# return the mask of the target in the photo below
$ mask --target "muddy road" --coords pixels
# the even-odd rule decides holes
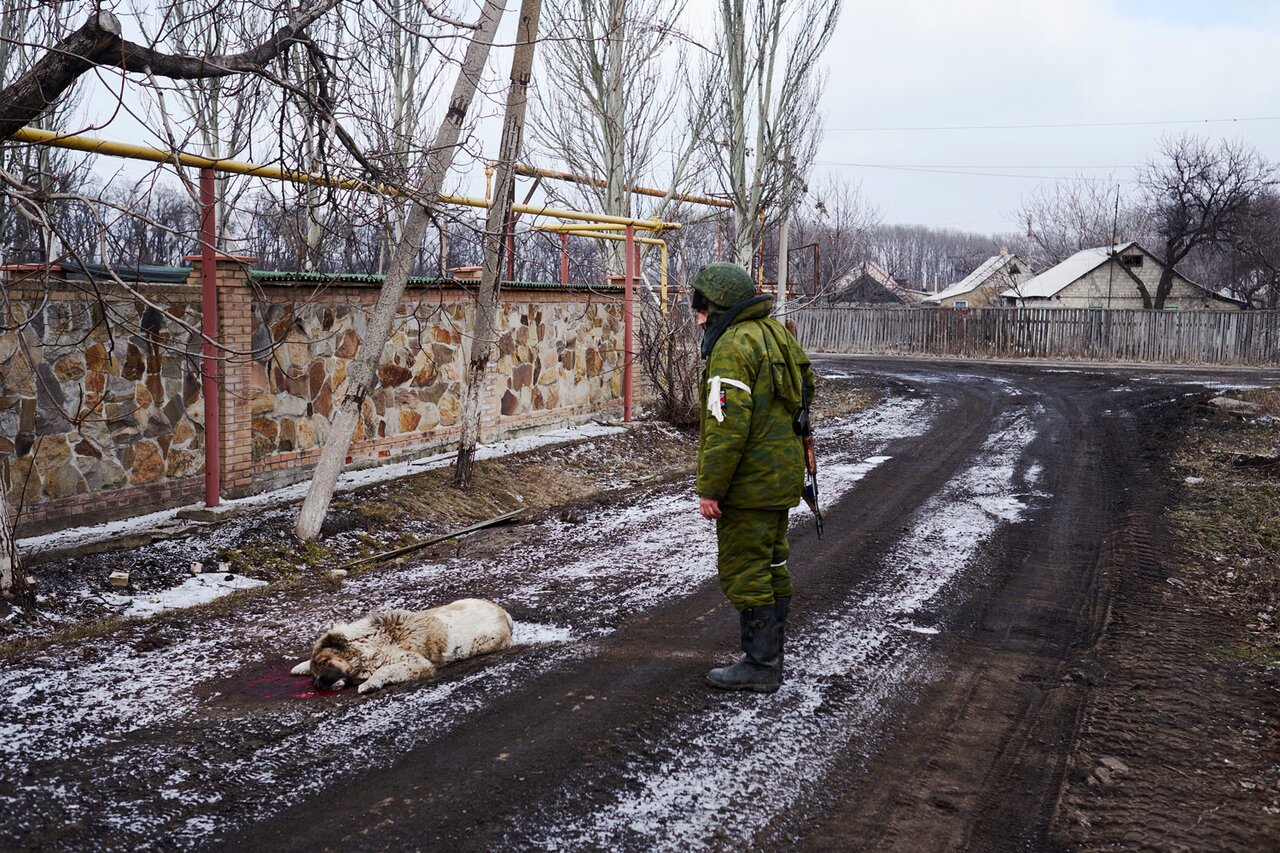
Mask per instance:
[[[794,514],[791,567],[796,580],[783,689],[770,697],[717,693],[702,686],[704,670],[734,657],[737,619],[714,584],[714,536],[686,483],[634,490],[591,511],[554,513],[479,537],[452,556],[358,576],[322,596],[258,595],[237,611],[100,639],[50,648],[3,670],[8,692],[0,707],[5,846],[77,849],[767,849],[1040,850],[1062,846],[1056,827],[1072,749],[1091,687],[1090,656],[1111,614],[1110,578],[1166,560],[1159,533],[1174,482],[1166,456],[1188,397],[1216,387],[1269,377],[865,360],[820,358],[823,375],[883,392],[876,408],[823,426],[818,439],[828,533],[819,541],[806,514]],[[426,607],[471,594],[495,599],[518,620],[515,649],[452,667],[435,680],[374,694],[289,698],[280,678],[320,628],[376,607]],[[1253,838],[1247,825],[1219,838],[1227,849]]]

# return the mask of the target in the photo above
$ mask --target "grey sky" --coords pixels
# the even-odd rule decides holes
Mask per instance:
[[[1193,120],[1280,116],[1280,76],[1275,71],[1280,45],[1280,1],[1258,0],[845,0],[838,30],[824,59],[830,76],[822,104],[826,130],[814,179],[834,172],[862,185],[863,193],[889,223],[915,223],[985,232],[1023,229],[1013,216],[1023,196],[1041,183],[1057,179],[1131,180],[1133,168],[1150,157],[1162,134],[1184,131],[1245,139],[1271,159],[1280,159],[1280,120],[1196,124]],[[116,115],[112,125],[95,133],[128,141],[159,144],[159,137],[128,115]],[[489,156],[495,152],[502,98],[481,98],[481,146]],[[1127,122],[1127,126],[934,130],[882,129],[957,126],[1100,124]],[[483,194],[483,174],[473,166],[450,179],[452,189]],[[689,0],[689,24],[697,30],[710,24],[712,0]],[[137,176],[146,168],[103,157],[95,168]],[[104,73],[102,90],[89,97],[110,106],[118,78]],[[510,53],[496,50],[491,66],[504,70]]]
[[[1126,179],[1150,155],[1162,134],[1183,131],[1242,138],[1273,159],[1280,156],[1280,121],[1092,127],[967,130],[852,130],[860,128],[1132,122],[1280,116],[1280,77],[1275,71],[1280,44],[1280,2],[1207,2],[1184,0],[1072,0],[1063,3],[1022,0],[846,0],[838,30],[826,57],[831,78],[822,104],[827,127],[818,172],[836,172],[861,182],[865,196],[880,207],[887,222],[918,223],[983,231],[1021,228],[1011,215],[1023,195],[1050,176]],[[894,165],[986,174],[967,175],[834,164]],[[993,175],[1044,175],[1044,179]]]

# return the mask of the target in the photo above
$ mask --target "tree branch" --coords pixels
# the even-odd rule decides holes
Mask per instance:
[[[85,73],[96,66],[115,67],[127,72],[148,73],[172,79],[206,79],[260,71],[313,22],[339,4],[342,0],[312,0],[292,13],[288,22],[260,44],[240,53],[221,55],[169,54],[122,39],[120,20],[107,9],[97,12],[77,30],[48,51],[30,70],[0,92],[0,138],[7,138],[45,113]]]

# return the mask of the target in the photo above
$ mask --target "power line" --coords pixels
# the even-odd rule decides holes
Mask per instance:
[[[943,164],[893,163],[868,164],[828,161],[814,161],[840,165],[853,165],[877,168],[900,169],[964,169],[1025,170],[1029,169],[1042,170],[1124,170],[1136,168],[1133,164],[1119,165],[1036,165],[1032,164],[1012,165],[978,164],[959,164],[955,163]]]
[[[827,127],[823,129],[832,132],[887,132],[997,130],[1126,127],[1168,125],[1182,125],[1276,121],[1280,121],[1280,116],[1258,116],[1252,117],[1217,118],[1173,120],[1108,122],[983,125],[907,126]]]
[[[1002,172],[990,172],[938,167],[906,166],[883,164],[860,163],[814,160],[817,165],[883,169],[893,171],[905,171],[937,174],[1043,180],[1089,182],[1108,183],[1136,183],[1134,179],[1093,178],[1084,176],[1059,176],[1040,174],[1025,174]]]

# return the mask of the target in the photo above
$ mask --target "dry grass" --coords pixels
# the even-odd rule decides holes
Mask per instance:
[[[1272,461],[1280,457],[1280,420],[1261,418],[1242,422],[1214,416],[1196,426],[1175,457],[1180,475],[1201,480],[1189,482],[1173,515],[1182,540],[1193,559],[1186,575],[1198,595],[1217,602],[1236,616],[1244,629],[1241,647],[1229,651],[1233,655],[1270,666],[1280,666],[1280,490],[1280,461]],[[1280,415],[1280,389],[1264,389],[1240,393],[1241,398],[1267,406]]]

